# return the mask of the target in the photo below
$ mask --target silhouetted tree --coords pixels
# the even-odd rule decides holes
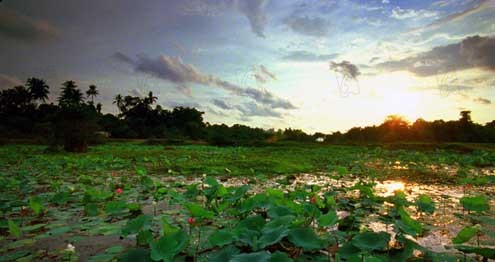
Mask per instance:
[[[91,97],[91,104],[94,104],[94,98],[99,94],[99,90],[98,92],[96,85],[90,85],[88,91],[87,89],[86,94],[88,98]]]
[[[8,89],[3,91],[2,92],[0,103],[0,108],[13,114],[22,112],[26,112],[27,106],[32,102],[32,97],[30,93],[24,86],[20,85],[21,86],[16,86],[12,89]]]
[[[82,92],[78,89],[76,83],[73,81],[67,81],[63,83],[63,86],[62,91],[60,96],[58,99],[59,105],[63,107],[72,107],[80,105],[83,101],[83,96]]]
[[[459,121],[460,121],[461,124],[466,125],[472,124],[471,115],[471,111],[468,111],[464,110],[466,111],[461,111],[460,113],[461,117]]]
[[[102,106],[101,102],[100,104],[99,102],[96,106],[96,111],[100,114],[101,114]]]
[[[48,97],[49,91],[49,87],[43,79],[33,78],[29,78],[27,81],[26,85],[28,88],[29,92],[31,95],[32,99],[36,100],[40,100],[44,103]]]
[[[39,136],[48,137],[54,133],[54,144],[61,145],[68,151],[84,151],[99,126],[113,137],[124,138],[157,138],[206,140],[212,144],[223,145],[246,145],[270,143],[282,141],[314,142],[316,137],[325,137],[325,143],[369,143],[411,141],[444,142],[495,142],[495,121],[482,125],[472,122],[470,111],[462,111],[458,120],[446,121],[442,120],[426,121],[420,118],[410,125],[403,117],[393,115],[386,118],[383,123],[377,126],[355,127],[344,133],[336,132],[329,135],[318,133],[310,135],[299,129],[267,130],[240,125],[212,125],[205,123],[203,117],[204,113],[190,107],[176,107],[172,109],[166,109],[156,104],[157,98],[151,91],[144,97],[116,95],[113,102],[119,109],[120,113],[117,117],[111,114],[101,115],[102,103],[94,104],[95,97],[99,94],[95,85],[90,86],[86,94],[91,103],[84,103],[85,96],[78,88],[74,81],[63,82],[62,92],[58,98],[58,105],[42,103],[38,105],[33,102],[40,101],[45,102],[49,93],[49,87],[42,79],[30,78],[26,82],[27,87],[19,86],[0,91],[0,137],[30,137]]]
[[[123,98],[121,94],[117,94],[114,99],[113,104],[117,104],[116,105],[120,112],[121,112],[125,111],[123,109]]]
[[[94,136],[97,129],[97,113],[94,106],[83,103],[83,95],[74,81],[66,81],[63,85],[62,91],[58,99],[60,107],[60,110],[55,124],[56,128],[54,144],[63,144],[66,151],[73,152],[86,152],[88,145],[88,141]]]
[[[148,105],[152,105],[156,102],[158,98],[155,96],[154,96],[152,91],[149,91],[148,95],[145,97],[143,102]]]
[[[408,140],[409,124],[402,116],[396,115],[388,115],[385,120],[379,127],[382,135],[382,141],[387,142],[400,141],[404,141]]]

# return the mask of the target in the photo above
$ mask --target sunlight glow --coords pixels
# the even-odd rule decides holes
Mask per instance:
[[[395,195],[393,194],[397,191],[404,191],[405,189],[405,183],[398,181],[386,181],[376,186],[383,192],[384,196],[388,196]]]
[[[408,119],[413,121],[422,115],[421,105],[424,98],[422,94],[414,91],[413,87],[420,85],[417,79],[409,73],[403,72],[398,72],[385,75],[381,75],[369,79],[364,83],[368,86],[373,86],[374,88],[372,93],[370,94],[372,99],[377,102],[376,110],[383,116],[394,114],[402,115]]]

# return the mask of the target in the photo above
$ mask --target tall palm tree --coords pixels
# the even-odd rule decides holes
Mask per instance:
[[[121,94],[117,94],[114,99],[113,104],[116,104],[120,111],[124,111],[122,109],[124,100],[123,99],[122,95]]]
[[[44,103],[48,97],[49,91],[49,87],[43,79],[40,79],[32,77],[27,80],[26,86],[28,87],[28,91],[30,92],[32,99],[36,100],[40,100]]]
[[[87,89],[86,94],[88,98],[91,97],[91,104],[95,103],[94,102],[94,98],[99,94],[99,91],[98,91],[96,86],[94,85],[90,85],[88,91]]]
[[[65,106],[72,106],[81,104],[83,101],[83,96],[82,92],[78,89],[76,83],[73,81],[67,81],[63,83],[62,93],[58,99],[60,105]]]

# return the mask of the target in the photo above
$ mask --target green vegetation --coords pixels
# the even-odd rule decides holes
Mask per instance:
[[[471,261],[494,258],[495,224],[493,205],[495,152],[487,146],[468,145],[469,153],[457,150],[440,149],[430,150],[391,150],[378,147],[317,145],[313,144],[282,144],[260,147],[216,147],[204,145],[164,146],[135,143],[112,143],[90,147],[87,153],[49,153],[45,146],[23,145],[7,145],[0,147],[0,186],[1,190],[0,261],[36,261],[40,260],[89,261],[256,261],[410,261],[418,259],[433,261],[455,261],[462,258]],[[420,192],[407,188],[387,194],[379,191],[381,180],[397,179],[416,189],[427,183],[429,189],[439,188],[438,192],[424,190]],[[456,226],[448,235],[445,251],[436,251],[425,242],[429,237],[451,226]],[[383,224],[383,229],[374,228],[375,223]],[[307,176],[300,173],[316,174]]]
[[[254,128],[237,124],[230,127],[224,124],[211,124],[203,120],[204,112],[188,107],[176,107],[172,109],[165,109],[156,103],[158,98],[150,91],[146,96],[117,95],[113,102],[120,112],[117,114],[102,114],[102,104],[94,104],[94,99],[100,93],[95,85],[88,86],[85,97],[74,81],[63,82],[60,95],[57,99],[58,104],[49,104],[45,103],[49,93],[49,87],[43,79],[29,78],[25,86],[21,85],[0,92],[0,138],[21,138],[35,140],[45,144],[51,144],[53,150],[63,145],[65,151],[76,152],[85,152],[89,144],[103,143],[105,137],[132,139],[151,139],[159,142],[163,140],[167,142],[182,143],[192,141],[222,146],[231,146],[264,145],[290,141],[313,143],[317,141],[329,144],[411,142],[466,142],[491,143],[495,142],[495,120],[482,125],[472,121],[470,111],[461,111],[459,120],[451,121],[436,120],[431,122],[420,119],[411,124],[400,116],[391,115],[379,126],[353,127],[345,133],[335,132],[331,134],[316,133],[311,135],[301,130],[289,128],[281,130]]]

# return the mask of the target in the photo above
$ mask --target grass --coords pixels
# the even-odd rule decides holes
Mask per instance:
[[[424,165],[458,165],[462,167],[492,165],[495,161],[495,152],[486,150],[472,150],[469,154],[455,150],[442,149],[428,150],[401,149],[387,150],[372,146],[368,147],[356,146],[300,144],[293,144],[278,146],[254,147],[216,147],[204,145],[164,146],[158,146],[144,145],[138,142],[132,143],[116,143],[92,147],[88,153],[82,154],[58,153],[44,153],[45,146],[9,145],[0,147],[0,162],[7,164],[13,164],[25,166],[42,171],[48,167],[53,168],[45,162],[51,162],[55,165],[70,166],[74,171],[87,172],[94,169],[100,172],[143,165],[154,173],[166,175],[170,173],[184,175],[264,175],[285,174],[328,171],[333,166],[343,166],[349,169],[367,163],[383,163],[388,161],[413,162]]]

